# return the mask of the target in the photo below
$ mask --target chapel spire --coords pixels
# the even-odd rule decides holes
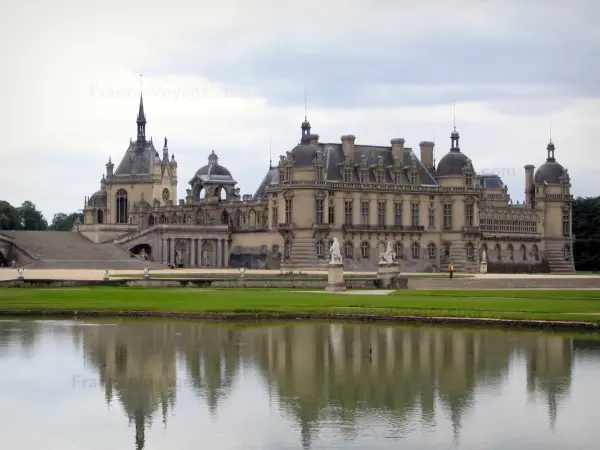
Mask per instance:
[[[143,95],[141,92],[140,99],[139,110],[137,120],[137,142],[139,146],[145,142],[145,133],[146,119],[144,110],[143,99]]]

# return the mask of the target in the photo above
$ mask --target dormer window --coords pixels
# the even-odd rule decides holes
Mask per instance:
[[[288,166],[289,167],[285,167],[284,172],[284,182],[286,182],[287,183],[292,181],[292,167]]]
[[[378,171],[377,174],[377,183],[379,184],[383,184],[385,179],[385,175],[384,172],[380,171]]]
[[[400,172],[396,172],[394,175],[394,183],[397,185],[401,185],[402,183],[402,175]]]
[[[368,178],[368,171],[366,170],[361,170],[360,173],[360,183],[363,184],[364,184],[368,183],[369,179]]]
[[[473,175],[470,173],[466,173],[465,176],[465,182],[466,186],[470,186],[469,187],[473,186]]]
[[[343,182],[346,183],[350,183],[352,180],[352,173],[350,168],[344,168],[343,171]]]
[[[417,185],[417,173],[415,172],[411,172],[410,177],[410,184],[413,185]]]

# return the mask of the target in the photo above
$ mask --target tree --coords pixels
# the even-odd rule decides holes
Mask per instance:
[[[16,230],[21,229],[20,223],[20,219],[18,209],[14,207],[8,202],[2,200],[0,203],[0,230]]]
[[[18,208],[18,212],[20,221],[20,226],[25,230],[45,230],[48,228],[48,224],[42,213],[36,209],[36,206],[30,201],[26,201]]]
[[[76,218],[78,218],[83,224],[83,213],[80,211],[68,214],[64,213],[56,213],[53,218],[49,229],[55,231],[71,231]]]
[[[575,240],[573,251],[576,270],[581,271],[596,271],[600,270],[600,197],[590,198],[584,198],[578,197],[573,203],[573,207],[572,211],[573,219],[572,229]]]

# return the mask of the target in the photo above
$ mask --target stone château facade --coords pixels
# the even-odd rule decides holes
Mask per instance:
[[[83,224],[77,226],[80,232],[96,243],[113,241],[142,258],[185,267],[192,267],[315,268],[325,267],[330,240],[338,237],[347,270],[374,270],[379,255],[390,240],[399,258],[402,271],[440,271],[451,261],[457,272],[477,272],[485,248],[490,272],[573,271],[570,180],[567,172],[555,159],[553,142],[548,143],[546,162],[535,171],[532,165],[525,166],[525,204],[513,204],[499,175],[478,175],[472,162],[459,147],[459,132],[452,130],[450,150],[435,165],[434,142],[424,141],[419,143],[419,156],[400,138],[392,139],[390,146],[357,145],[353,135],[341,136],[341,143],[321,143],[305,117],[299,144],[280,158],[276,167],[270,167],[254,195],[241,195],[232,174],[220,164],[214,151],[208,156],[208,164],[198,170],[190,180],[185,199],[177,200],[178,166],[165,141],[161,154],[146,137],[146,119],[143,102],[140,98],[136,141],[131,140],[123,158],[116,168],[110,158],[99,190],[86,200]]]

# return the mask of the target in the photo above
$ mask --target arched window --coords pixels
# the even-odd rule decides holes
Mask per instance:
[[[128,196],[127,192],[123,189],[119,189],[116,194],[117,222],[119,224],[124,224],[128,223]]]
[[[474,260],[474,247],[472,243],[470,241],[466,246],[466,256],[467,260],[472,261]]]
[[[347,240],[344,244],[344,257],[348,259],[352,259],[353,257],[353,246],[352,242],[348,241]]]
[[[184,224],[188,224],[190,223],[190,219],[187,213],[184,213],[183,219],[182,222]]]
[[[102,224],[103,222],[103,213],[102,209],[98,209],[97,214],[97,222],[98,224]]]
[[[497,261],[501,261],[502,259],[502,255],[501,248],[499,244],[496,244],[495,248],[495,252]]]
[[[563,251],[564,255],[564,259],[567,261],[570,260],[570,256],[571,250],[569,245],[565,245]]]
[[[445,258],[449,258],[450,257],[451,247],[451,243],[447,242],[443,244],[443,249],[444,253],[443,253]]]
[[[174,213],[171,217],[170,222],[171,224],[175,224],[179,223],[179,219],[177,215],[175,214]]]
[[[524,261],[527,260],[527,253],[525,245],[521,245],[520,251],[522,260]]]
[[[509,257],[509,258],[512,262],[514,259],[514,249],[512,245],[513,244],[509,244],[507,248]]]
[[[534,258],[537,261],[539,261],[539,251],[537,245],[534,244],[532,250]]]
[[[316,248],[317,246],[317,255],[319,258],[323,258],[325,255],[325,244],[322,240],[318,240],[317,243]]]
[[[148,224],[150,227],[155,225],[155,220],[153,215],[150,215],[148,218]]]
[[[162,224],[167,224],[168,222],[167,217],[163,214],[162,213],[159,219],[159,223]]]
[[[195,216],[196,224],[205,224],[206,222],[206,217],[204,212],[200,207],[196,212]]]
[[[395,246],[396,258],[399,259],[403,259],[404,255],[403,244],[401,241],[396,241]]]
[[[431,242],[428,245],[428,255],[429,259],[434,260],[435,260],[437,255],[437,251],[435,243]]]
[[[256,227],[257,223],[256,222],[256,213],[252,208],[249,212],[248,217],[248,223],[249,227]]]
[[[364,259],[368,259],[370,255],[370,247],[368,242],[364,241],[361,244],[360,249],[361,247],[361,258]]]
[[[229,223],[229,214],[227,210],[224,210],[221,215],[221,224],[226,225],[230,224]]]
[[[411,245],[411,250],[412,258],[417,260],[420,259],[420,244],[417,242],[413,242]]]

